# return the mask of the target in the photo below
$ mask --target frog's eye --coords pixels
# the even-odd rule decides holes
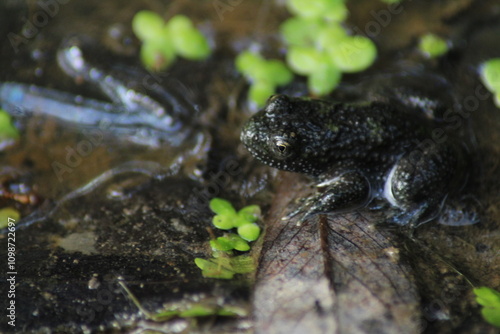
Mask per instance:
[[[292,145],[289,141],[284,139],[280,137],[276,138],[275,138],[272,144],[272,148],[278,158],[287,158],[291,156],[293,152]]]
[[[275,102],[275,101],[280,99],[280,94],[274,94],[272,95],[268,98],[266,103],[269,104]]]
[[[285,154],[288,149],[290,143],[280,140],[276,142],[276,146],[277,150],[283,154]]]

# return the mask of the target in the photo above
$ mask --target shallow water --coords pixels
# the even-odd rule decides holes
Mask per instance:
[[[312,264],[304,270],[334,284],[318,294],[322,297],[339,295],[341,304],[357,297],[355,287],[348,286],[346,277],[370,278],[372,267],[363,267],[363,259],[374,259],[379,250],[372,242],[394,242],[393,247],[382,247],[391,254],[399,254],[396,265],[390,265],[394,258],[380,257],[399,281],[397,287],[409,285],[408,296],[400,297],[419,313],[418,321],[388,305],[395,291],[368,284],[367,294],[384,301],[372,314],[389,310],[397,315],[394,322],[386,318],[383,327],[363,312],[352,325],[358,329],[397,330],[400,323],[415,326],[429,333],[465,333],[494,332],[479,316],[468,281],[498,289],[500,285],[498,220],[499,159],[498,140],[500,114],[489,97],[478,96],[477,66],[482,60],[500,55],[497,39],[499,28],[493,1],[404,2],[401,11],[391,12],[385,4],[366,0],[353,5],[349,25],[371,34],[381,53],[375,66],[364,74],[346,76],[345,83],[356,84],[395,69],[403,74],[411,67],[427,67],[449,78],[461,103],[476,103],[462,123],[465,134],[471,129],[478,138],[471,194],[481,202],[480,223],[472,226],[446,226],[429,223],[414,231],[414,240],[382,224],[381,231],[371,235],[360,227],[371,226],[380,218],[350,216],[313,221],[305,225],[312,232],[306,239],[298,228],[282,228],[280,216],[308,186],[307,179],[271,170],[257,163],[239,145],[239,128],[252,112],[245,102],[246,85],[231,65],[236,52],[246,48],[254,38],[263,45],[264,54],[278,58],[276,29],[287,12],[276,3],[235,2],[225,11],[215,10],[214,2],[110,1],[70,1],[52,8],[53,14],[18,45],[4,42],[0,48],[0,80],[30,83],[104,101],[106,97],[92,85],[76,82],[58,68],[54,57],[61,41],[74,33],[92,37],[100,50],[97,61],[108,67],[119,63],[138,67],[138,44],[130,29],[130,19],[137,10],[148,8],[170,17],[179,12],[188,15],[210,36],[217,50],[208,61],[196,63],[181,60],[166,72],[133,79],[140,84],[150,79],[167,86],[178,83],[186,87],[197,112],[190,116],[192,130],[204,136],[200,147],[192,139],[181,145],[156,148],[135,145],[108,134],[84,156],[67,157],[89,138],[78,128],[41,115],[19,120],[21,140],[1,154],[2,165],[16,168],[47,206],[46,213],[64,196],[105,172],[128,161],[148,161],[150,175],[129,172],[109,179],[85,196],[68,199],[47,219],[17,231],[17,330],[40,332],[94,331],[101,332],[124,332],[156,327],[159,331],[244,332],[266,328],[269,319],[260,316],[252,321],[250,315],[271,309],[260,308],[260,301],[273,300],[263,283],[275,274],[268,271],[278,251],[285,260],[294,258],[282,244],[305,245],[297,256],[307,258],[316,249],[315,241],[334,244],[336,252],[320,248],[327,263],[337,270],[333,278]],[[236,206],[258,203],[265,209],[270,235],[264,236],[256,291],[250,279],[224,281],[202,278],[192,259],[209,256],[210,214],[206,202],[215,196],[231,199]],[[201,302],[216,307],[234,305],[246,310],[247,316],[214,320],[205,318],[194,322],[182,318],[157,325],[145,320],[116,282],[121,276],[146,309],[151,311]],[[44,9],[35,1],[2,3],[0,34],[5,37],[10,31],[22,35],[22,18],[40,19]],[[414,50],[417,36],[428,30],[449,35],[457,49],[443,60],[424,62]],[[363,256],[349,252],[348,245],[321,231],[320,224],[332,224],[334,232],[369,249]],[[349,318],[348,306],[335,315],[340,321],[335,330],[340,333]],[[285,272],[301,284],[310,281],[295,273],[296,266]],[[54,161],[69,166],[71,171],[61,174],[54,171]],[[331,325],[331,318],[311,317],[316,326]],[[284,91],[303,92],[303,83],[298,80]],[[23,215],[35,210],[38,204],[19,207]],[[335,92],[337,98],[349,96],[349,88]],[[278,308],[285,320],[294,314]],[[350,234],[348,223],[361,228]],[[345,271],[335,261],[353,266]],[[403,276],[394,266],[411,272]],[[2,321],[1,330],[13,330]],[[257,294],[255,305],[249,296],[253,293]],[[1,295],[8,294],[2,285]]]

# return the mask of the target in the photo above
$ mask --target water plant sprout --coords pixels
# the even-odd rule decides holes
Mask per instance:
[[[216,228],[227,231],[235,229],[237,233],[228,232],[222,236],[210,241],[210,245],[212,249],[212,258],[208,259],[196,258],[195,263],[202,271],[204,277],[231,279],[237,273],[247,273],[251,272],[256,268],[252,257],[245,255],[233,256],[233,250],[244,252],[250,250],[249,242],[255,241],[260,235],[261,229],[255,222],[259,219],[261,212],[260,207],[256,205],[247,206],[238,211],[236,211],[231,203],[226,200],[219,198],[213,198],[210,202],[209,207],[216,215],[213,217],[212,222]]]

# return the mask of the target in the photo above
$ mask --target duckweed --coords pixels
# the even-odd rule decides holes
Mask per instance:
[[[258,54],[248,51],[244,51],[238,55],[235,62],[237,70],[245,76],[252,84],[250,88],[249,95],[250,100],[259,106],[263,106],[269,96],[273,94],[277,86],[282,86],[287,84],[293,79],[293,75],[284,64],[284,63],[279,60],[266,60]]]
[[[438,36],[430,33],[421,37],[419,45],[419,48],[427,57],[432,58],[438,57],[444,54],[448,51],[448,45],[446,41]]]
[[[473,290],[473,291],[476,296],[476,300],[478,304],[482,306],[481,312],[483,317],[487,322],[496,327],[500,327],[500,292],[487,287],[480,287]]]
[[[0,229],[2,229],[8,227],[9,219],[13,220],[17,222],[18,221],[20,217],[20,213],[16,209],[9,207],[4,208],[0,209]]]
[[[480,67],[480,78],[483,83],[487,88],[494,96],[494,102],[497,107],[500,108],[500,58],[493,58],[483,63]]]
[[[212,249],[212,258],[208,259],[195,258],[195,263],[202,271],[203,277],[208,277],[226,279],[231,279],[236,273],[247,273],[254,270],[255,266],[252,258],[247,255],[233,256],[233,251],[245,252],[250,250],[249,242],[254,241],[259,237],[261,229],[255,222],[259,219],[261,212],[260,207],[256,205],[249,205],[236,212],[232,204],[226,200],[219,198],[213,198],[209,204],[210,209],[216,214],[211,221],[217,229],[228,230],[236,229],[237,233],[224,233],[224,235],[210,241],[210,245]]]
[[[8,139],[15,139],[19,138],[19,133],[16,127],[12,124],[12,120],[10,115],[4,110],[0,108],[0,141],[2,141]]]
[[[349,15],[343,0],[317,0],[309,2],[305,2],[298,0],[288,0],[287,5],[290,12],[297,15],[288,19],[280,25],[280,30],[284,40],[288,46],[288,52],[286,58],[288,66],[296,73],[308,77],[308,90],[315,95],[326,95],[335,89],[341,80],[342,72],[349,73],[363,71],[373,64],[377,55],[376,45],[368,38],[361,36],[350,36],[340,23]]]
[[[190,60],[198,60],[205,59],[210,53],[210,48],[208,43],[204,36],[195,28],[190,19],[182,15],[177,15],[173,17],[166,23],[159,14],[146,10],[142,10],[135,15],[132,21],[132,28],[137,37],[143,42],[140,53],[142,62],[149,69],[157,71],[166,69],[174,62],[177,56],[180,56]]]
[[[345,5],[343,0],[316,0],[312,1],[294,0],[288,0],[286,4],[289,11],[295,15],[307,18],[326,18],[333,21],[342,21],[348,16],[348,11]]]
[[[307,76],[308,90],[315,95],[327,95],[338,86],[343,72],[348,73],[363,71],[373,64],[377,55],[376,45],[368,38],[361,36],[352,36],[343,28],[342,23],[349,14],[344,0],[315,0],[306,2],[302,0],[289,0],[285,3],[289,11],[294,15],[283,22],[280,26],[280,32],[287,47],[286,62],[289,68],[294,72],[300,75]],[[275,71],[265,64],[265,60],[257,54],[245,51],[236,58],[236,67],[252,84],[249,91],[249,99],[259,106],[263,106],[269,96],[275,92],[277,86],[286,85],[292,80],[293,76],[291,72],[277,60],[270,61],[275,64]]]

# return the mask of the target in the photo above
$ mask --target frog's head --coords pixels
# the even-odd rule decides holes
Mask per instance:
[[[304,129],[305,125],[302,118],[299,104],[305,101],[297,98],[293,98],[282,95],[274,95],[269,98],[266,106],[247,121],[243,128],[241,135],[242,142],[252,155],[262,162],[270,166],[283,170],[299,172],[310,174],[316,174],[315,165],[307,156],[311,148],[304,133]]]

